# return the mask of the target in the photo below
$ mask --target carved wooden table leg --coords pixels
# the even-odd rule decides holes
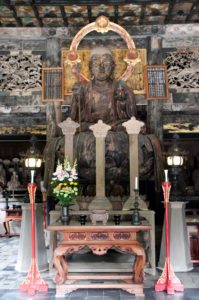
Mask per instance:
[[[64,248],[66,247],[60,246],[55,250],[54,260],[53,261],[56,271],[55,275],[54,280],[56,284],[63,284],[65,280],[67,277],[68,270],[68,266],[64,256],[67,251],[66,250],[68,249]]]
[[[136,255],[136,258],[133,267],[132,271],[133,273],[132,280],[136,283],[143,283],[144,281],[144,268],[146,260],[146,257],[145,252],[141,245],[137,244],[133,244],[135,245],[121,246],[116,246],[115,248],[125,253],[131,253],[132,255]]]
[[[144,268],[146,260],[145,252],[143,248],[142,247],[138,245],[134,245],[132,248],[133,251],[136,255],[136,259],[133,268],[134,278],[134,282],[137,283],[143,283],[144,281]]]
[[[6,234],[9,238],[10,234],[10,228],[9,221],[7,221],[3,222],[3,223],[5,231],[5,236]]]
[[[69,246],[61,245],[55,250],[54,259],[53,261],[56,271],[54,279],[54,282],[59,285],[64,283],[67,279],[68,273],[68,264],[65,255],[77,252],[83,248],[85,246]]]
[[[56,284],[63,284],[67,276],[67,271],[68,269],[66,261],[63,255],[58,255],[60,256],[55,256],[54,260],[53,262],[56,269],[56,271],[55,275],[54,280]]]

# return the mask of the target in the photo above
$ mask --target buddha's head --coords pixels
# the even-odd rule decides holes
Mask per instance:
[[[91,76],[91,80],[96,79],[94,80],[102,81],[106,81],[110,79],[113,79],[114,75],[115,62],[114,62],[112,54],[110,50],[104,47],[99,47],[95,48],[91,51],[89,67]]]

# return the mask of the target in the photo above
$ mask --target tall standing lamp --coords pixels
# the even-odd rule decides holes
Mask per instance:
[[[31,262],[29,271],[27,276],[22,283],[19,288],[21,292],[26,292],[30,295],[34,295],[36,291],[43,292],[47,292],[48,290],[48,286],[45,282],[41,277],[39,271],[36,260],[36,245],[35,240],[36,242],[35,229],[35,195],[37,186],[34,182],[34,177],[36,169],[40,168],[41,166],[42,161],[42,157],[39,151],[36,147],[36,138],[32,136],[31,141],[31,145],[30,149],[28,149],[25,155],[25,166],[30,170],[31,174],[31,181],[28,185],[28,190],[30,199],[31,211],[31,235],[32,245],[31,252],[32,250],[31,257]]]
[[[163,235],[162,239],[158,266],[160,269],[164,269],[165,253],[169,251],[169,255],[173,268],[175,272],[186,272],[192,270],[193,266],[190,255],[188,237],[186,223],[185,208],[186,202],[183,201],[183,190],[185,187],[184,180],[182,174],[182,167],[183,165],[185,152],[177,145],[178,135],[174,135],[174,139],[173,144],[168,150],[167,157],[167,163],[169,167],[169,173],[171,180],[165,185],[163,189],[165,194],[165,188],[167,187],[169,182],[169,196],[171,191],[171,200],[167,203],[169,212],[168,213],[169,219],[168,217],[166,221],[166,209],[165,212],[165,218],[164,227],[167,232],[167,239],[169,239],[169,243],[170,249],[165,249],[167,245]],[[169,233],[166,229],[167,225],[166,222],[170,223],[169,224]]]

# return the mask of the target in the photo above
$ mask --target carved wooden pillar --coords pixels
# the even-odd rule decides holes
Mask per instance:
[[[60,41],[58,38],[54,37],[51,37],[47,39],[46,50],[46,66],[51,67],[61,66],[60,65]],[[53,114],[53,119],[56,125],[61,122],[62,113],[61,110],[61,102],[52,102],[47,104],[47,117],[50,113]],[[49,123],[48,118],[47,119],[47,124]],[[51,118],[52,120],[52,115]]]
[[[148,101],[147,110],[147,129],[148,133],[155,134],[162,143],[163,137],[163,106],[164,100],[150,100]],[[154,34],[151,38],[151,52],[149,55],[149,63],[152,65],[158,65],[163,63],[162,60],[163,59],[159,52],[160,52],[161,48],[161,38]]]
[[[79,126],[79,124],[73,121],[72,120],[71,118],[67,118],[66,120],[61,123],[58,124],[58,125],[62,130],[63,133],[65,137],[65,156],[69,161],[71,165],[74,163],[73,150],[73,145],[74,135],[76,131],[76,130]]]
[[[148,101],[147,114],[147,126],[149,133],[155,134],[160,141],[161,143],[163,139],[163,100],[150,100]]]
[[[55,168],[55,153],[53,153],[52,148],[53,142],[54,144],[56,140],[58,135],[58,129],[55,118],[55,112],[53,103],[49,102],[46,106],[46,111],[47,131],[47,141],[46,146],[43,153],[45,161],[44,181],[44,186],[47,191],[47,195],[51,197],[51,189],[49,189],[50,185],[51,178]]]
[[[135,117],[131,117],[131,119],[126,122],[125,121],[122,125],[126,128],[126,130],[129,136],[129,149],[130,179],[130,195],[129,199],[125,202],[123,209],[129,209],[133,208],[133,205],[135,197],[134,193],[135,185],[135,177],[139,178],[139,172],[138,151],[138,135],[142,126],[144,125],[144,123],[137,120],[136,119]]]
[[[106,198],[105,193],[105,138],[107,134],[108,130],[110,130],[112,126],[107,125],[100,120],[96,124],[89,127],[93,132],[94,135],[96,139],[96,195],[94,199],[92,201],[89,206],[89,209],[95,209],[97,208],[111,210],[112,206],[108,199]]]

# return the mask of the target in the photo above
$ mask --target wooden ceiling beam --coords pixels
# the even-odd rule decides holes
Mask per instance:
[[[87,6],[88,18],[90,24],[92,21],[92,10],[91,6]]]
[[[194,3],[196,4],[193,4],[188,15],[187,16],[185,20],[185,23],[191,22],[190,21],[192,17],[199,7],[199,4],[198,3]]]
[[[14,18],[15,18],[16,21],[18,26],[21,27],[23,27],[23,24],[21,18],[17,16],[17,14],[15,6],[10,3],[10,0],[6,0],[5,3],[6,1],[6,6],[9,8],[12,13]]]
[[[63,6],[60,6],[60,9],[63,21],[65,26],[67,27],[68,25],[68,21],[66,16],[65,11]]]
[[[167,16],[166,15],[164,23],[167,24],[169,23],[172,18],[172,13],[175,3],[176,5],[176,0],[174,0],[169,3],[169,4]]]
[[[135,1],[129,0],[70,0],[66,1],[60,0],[59,1],[55,0],[51,0],[49,4],[49,0],[42,0],[39,2],[35,3],[36,6],[41,5],[46,6],[61,6],[70,5],[89,6],[98,5],[102,4],[111,5],[117,5],[136,4],[140,5],[151,4],[164,4],[169,2],[170,3],[175,2],[171,0],[133,0]],[[181,4],[186,3],[193,3],[194,0],[185,0],[183,1],[177,1],[181,3]],[[7,5],[6,2],[8,0],[1,0],[1,5]],[[15,6],[20,6],[22,5],[20,1],[15,3]],[[28,2],[24,2],[26,3],[23,3],[23,6],[29,6]],[[197,0],[195,0],[195,3],[197,3]]]
[[[29,2],[33,10],[35,16],[39,23],[40,27],[43,27],[43,24],[42,19],[39,15],[38,8],[37,10],[37,5],[36,5],[34,0],[29,0]]]
[[[118,23],[119,14],[119,10],[118,5],[115,5],[114,8],[114,22],[117,23]]]
[[[144,17],[145,15],[146,5],[142,5],[142,7],[140,17],[139,24],[142,25],[143,23]]]

